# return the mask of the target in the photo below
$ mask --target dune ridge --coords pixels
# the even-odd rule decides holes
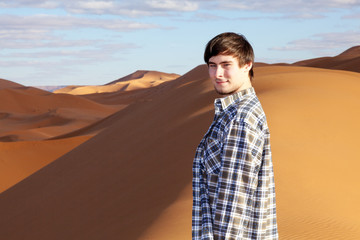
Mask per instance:
[[[323,57],[304,60],[296,62],[291,64],[285,63],[281,63],[269,64],[260,62],[256,62],[255,65],[256,67],[269,66],[298,66],[311,67],[328,69],[339,70],[343,70],[356,72],[360,72],[360,46],[355,46],[348,49],[336,56],[332,57]]]
[[[128,92],[116,92],[90,95],[85,97],[99,103],[126,104],[121,110],[101,122],[101,130],[88,140],[4,192],[0,196],[0,230],[6,239],[120,239],[191,239],[191,206],[192,202],[191,185],[191,167],[195,149],[213,119],[213,100],[217,97],[208,78],[206,66],[200,65],[182,76],[155,86],[150,90],[134,90],[135,97]],[[357,172],[360,157],[357,148],[357,139],[360,133],[358,125],[360,118],[360,73],[296,66],[266,66],[255,68],[254,87],[263,105],[270,126],[276,185],[280,239],[360,239],[360,221],[355,213],[359,210],[358,200],[360,195],[357,185],[360,181]]]
[[[349,71],[360,72],[360,46],[355,46],[334,57],[325,57],[306,60],[297,62],[292,65],[313,67],[330,69],[341,70],[345,70]]]
[[[0,77],[0,89],[7,88],[11,88],[24,87],[23,85],[16,83],[5,79],[1,79]]]
[[[137,71],[124,77],[101,86],[96,85],[92,86],[70,86],[60,89],[53,91],[56,93],[66,93],[74,95],[82,95],[99,93],[103,93],[123,91],[131,91],[139,89],[151,88],[160,84],[167,81],[173,80],[181,76],[177,74],[171,74],[154,71]]]

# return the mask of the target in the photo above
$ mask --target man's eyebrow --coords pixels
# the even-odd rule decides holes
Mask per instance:
[[[228,61],[223,61],[218,64],[223,64],[232,63],[234,62],[230,60]],[[210,61],[207,63],[212,64],[217,64],[214,62]]]

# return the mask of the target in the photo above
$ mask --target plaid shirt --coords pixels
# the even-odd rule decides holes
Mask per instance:
[[[253,88],[250,88],[229,96],[215,100],[215,116],[212,124],[197,148],[193,166],[193,187],[192,236],[193,240],[214,240],[221,239],[230,240],[235,239],[239,240],[252,239],[278,239],[276,216],[275,193],[274,177],[271,156],[269,132],[264,112]]]

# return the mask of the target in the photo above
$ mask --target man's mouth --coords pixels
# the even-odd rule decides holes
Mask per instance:
[[[227,81],[216,81],[216,84],[223,84],[227,83]]]

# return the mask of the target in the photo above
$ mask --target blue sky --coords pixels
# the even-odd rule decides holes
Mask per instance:
[[[353,46],[360,45],[360,0],[273,0],[254,0],[250,1],[230,0],[197,0],[193,1],[175,0],[93,0],[89,1],[79,0],[54,1],[50,0],[1,0],[0,5],[0,77],[26,85],[67,85],[72,84],[87,85],[104,84],[129,74],[137,70],[155,70],[170,73],[184,74],[203,62],[203,50],[209,39],[222,32],[230,31],[244,34],[254,47],[256,61],[269,63],[280,62],[290,63],[310,58],[336,55]]]

